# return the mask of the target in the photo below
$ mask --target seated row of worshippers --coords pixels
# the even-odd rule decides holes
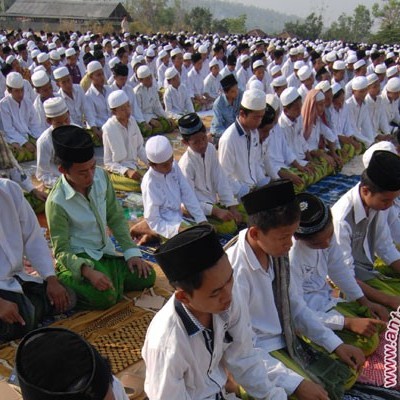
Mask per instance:
[[[379,344],[379,334],[386,329],[390,311],[400,307],[400,254],[396,246],[399,221],[398,197],[400,193],[400,158],[392,142],[382,141],[370,147],[363,156],[364,169],[359,183],[342,196],[331,209],[318,197],[308,193],[296,193],[292,181],[280,179],[246,193],[241,200],[247,219],[247,227],[223,250],[214,228],[204,220],[179,232],[155,250],[155,258],[174,290],[174,294],[150,323],[142,351],[146,367],[145,391],[149,399],[179,398],[210,399],[249,398],[278,400],[293,395],[298,399],[339,399],[355,383],[367,356],[373,354]],[[153,286],[155,278],[154,270],[142,259],[140,251],[131,238],[108,173],[96,166],[93,143],[89,134],[79,127],[68,125],[54,129],[52,136],[56,162],[62,173],[46,200],[46,215],[56,263],[55,268],[46,242],[35,215],[18,184],[8,179],[0,179],[0,193],[3,212],[0,222],[0,340],[5,341],[21,337],[36,327],[42,318],[75,307],[86,309],[105,309],[119,301],[124,292]],[[17,355],[17,373],[22,375],[22,388],[29,400],[44,397],[29,395],[29,388],[48,393],[83,394],[88,387],[85,381],[72,387],[65,379],[39,379],[35,372],[42,368],[23,368],[42,359],[26,356],[23,365]],[[150,169],[165,177],[171,172],[172,162],[158,162],[167,154],[163,136],[154,136],[148,154]],[[119,382],[109,375],[101,390],[102,396],[112,392],[114,397],[103,398],[127,400],[124,393],[118,394]],[[21,345],[22,349],[34,339],[39,339],[47,330],[29,333]],[[327,274],[344,296],[335,298],[326,279]],[[124,254],[117,253],[107,233],[108,228],[120,244]],[[24,255],[39,275],[27,274],[23,266]],[[45,336],[29,351],[38,351],[45,359],[44,343]],[[62,331],[58,340],[68,339],[68,333]]]

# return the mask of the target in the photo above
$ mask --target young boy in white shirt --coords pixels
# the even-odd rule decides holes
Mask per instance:
[[[149,326],[142,352],[146,367],[145,391],[150,400],[168,399],[229,400],[237,398],[234,393],[226,394],[227,371],[255,398],[265,400],[286,400],[286,394],[270,382],[264,365],[258,353],[253,348],[250,335],[248,317],[244,312],[240,297],[232,297],[233,275],[232,268],[219,242],[214,230],[208,225],[200,225],[180,233],[160,247],[156,253],[156,260],[175,289],[175,293],[163,308],[156,315]]]
[[[173,150],[169,141],[165,136],[157,135],[148,140],[145,147],[148,161],[150,167],[144,176],[141,184],[141,188],[143,197],[144,215],[145,220],[140,222],[131,228],[131,234],[133,237],[140,238],[140,244],[144,243],[152,237],[160,237],[168,239],[174,236],[180,231],[189,227],[192,223],[184,221],[182,209],[182,204],[192,218],[194,223],[206,222],[207,220],[192,188],[182,173],[177,163],[174,162],[173,155]]]
[[[361,181],[338,200],[332,208],[333,218],[336,238],[344,255],[345,266],[353,270],[360,286],[368,299],[395,310],[400,306],[400,254],[393,241],[387,220],[387,214],[394,201],[400,194],[400,157],[390,151],[378,150],[373,153],[368,166],[361,175]],[[381,269],[374,269],[374,263],[376,256],[380,257],[386,265]]]
[[[250,318],[253,331],[253,342],[267,364],[270,377],[290,395],[294,394],[298,400],[307,399],[316,399],[341,398],[345,386],[351,386],[355,381],[357,373],[365,361],[364,355],[359,349],[345,344],[329,329],[325,327],[305,305],[304,300],[298,295],[296,282],[289,276],[289,263],[287,254],[292,244],[292,237],[299,224],[300,209],[295,197],[293,185],[289,180],[279,180],[265,186],[244,196],[242,200],[248,215],[248,228],[240,232],[236,243],[227,250],[228,257],[234,269],[235,284],[233,293],[240,293]],[[336,361],[323,352],[315,352],[314,347],[307,344],[296,335],[304,335],[330,353],[334,352],[342,362]]]
[[[128,97],[123,90],[116,90],[110,94],[107,101],[113,115],[107,121],[102,127],[104,148],[104,163],[105,167],[110,173],[110,179],[113,184],[115,190],[126,191],[140,192],[140,185],[144,172],[143,168],[140,168],[138,162],[141,161],[143,166],[147,166],[147,159],[145,151],[143,138],[139,128],[135,120],[131,115],[131,108]]]
[[[378,333],[387,325],[388,313],[385,307],[372,302],[367,299],[351,271],[345,267],[343,254],[335,238],[331,210],[317,197],[308,193],[299,193],[297,197],[301,212],[300,223],[294,235],[295,240],[289,254],[291,274],[298,285],[299,293],[304,299],[308,307],[315,312],[324,325],[334,330],[345,343],[352,344],[361,349],[366,356],[372,354],[378,346],[379,340]],[[346,300],[341,297],[334,297],[332,287],[327,280],[327,276],[343,294]],[[383,319],[374,319],[370,316]]]
[[[179,129],[182,137],[183,144],[187,146],[187,150],[182,156],[179,163],[182,172],[194,190],[204,213],[209,219],[219,233],[234,233],[237,229],[236,223],[242,222],[242,216],[238,210],[238,202],[234,197],[225,175],[218,161],[217,153],[214,147],[208,140],[206,130],[200,118],[195,112],[184,116],[178,120]]]

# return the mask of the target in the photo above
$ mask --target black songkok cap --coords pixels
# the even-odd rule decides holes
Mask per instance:
[[[301,193],[296,196],[301,212],[299,228],[295,232],[306,235],[311,235],[318,232],[322,231],[326,227],[329,217],[329,209],[325,203],[313,194],[307,193]]]
[[[24,400],[95,400],[104,398],[112,381],[112,374],[108,362],[100,356],[96,349],[76,333],[60,328],[42,328],[31,332],[25,336],[18,347],[16,355],[16,371]]]
[[[120,76],[128,76],[129,71],[128,66],[120,62],[115,65],[112,70],[115,74],[115,75]]]
[[[225,76],[220,82],[223,90],[226,91],[230,89],[232,87],[238,84],[238,82],[233,74],[228,74],[230,75]]]
[[[200,118],[197,113],[191,113],[185,115],[178,120],[178,124],[180,133],[185,136],[193,135],[194,134],[199,132],[203,128],[203,124]]]
[[[378,150],[373,153],[373,154],[366,170],[367,175],[372,182],[384,191],[396,191],[400,190],[400,157],[390,151]]]
[[[283,206],[295,200],[295,194],[293,184],[290,180],[277,180],[254,191],[249,193],[242,198],[242,201],[248,215],[250,215],[265,211],[271,210],[278,207]]]
[[[63,161],[75,163],[83,163],[93,158],[94,154],[94,146],[90,135],[83,129],[77,126],[71,125],[57,127],[52,133],[52,138],[55,155]]]
[[[219,241],[215,230],[209,225],[198,225],[181,232],[170,239],[155,252],[155,257],[158,263],[170,282],[183,280],[209,268],[215,265],[220,258],[224,255],[224,251]]]

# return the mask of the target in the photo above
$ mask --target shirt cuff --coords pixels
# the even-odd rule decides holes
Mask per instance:
[[[137,247],[133,247],[135,248],[131,248],[125,251],[124,252],[123,254],[126,261],[133,257],[142,257],[142,255],[141,250]]]

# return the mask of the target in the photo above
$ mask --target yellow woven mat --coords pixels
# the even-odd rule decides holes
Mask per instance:
[[[90,311],[80,312],[66,319],[58,321],[51,325],[68,329],[80,334],[96,347],[103,356],[107,357],[110,361],[114,374],[118,373],[130,366],[141,360],[141,349],[143,345],[146,332],[149,324],[155,313],[153,313],[134,306],[133,301],[125,299],[113,307],[105,311]],[[4,345],[0,346],[0,377],[9,377],[13,367],[17,342],[11,342]],[[170,297],[171,292],[160,288],[153,289],[157,294],[166,298]],[[140,294],[140,292],[132,292],[127,295],[132,299]]]

